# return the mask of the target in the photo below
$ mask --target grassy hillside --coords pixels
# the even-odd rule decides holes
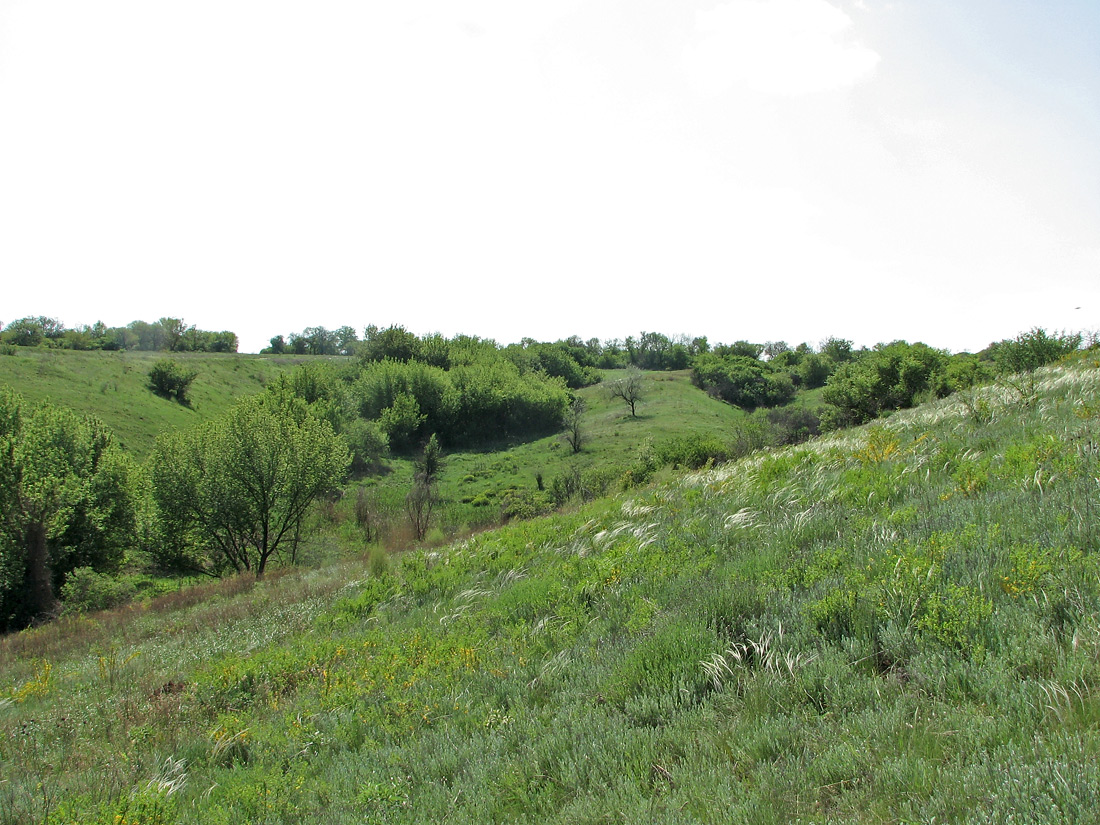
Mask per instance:
[[[0,357],[0,383],[6,383],[29,400],[38,401],[49,399],[79,411],[94,414],[111,428],[125,447],[140,458],[148,454],[158,433],[163,430],[187,426],[220,415],[239,397],[259,392],[276,375],[300,362],[303,358],[232,354],[78,351],[23,347],[12,348]],[[149,387],[148,373],[153,364],[161,358],[169,358],[198,373],[191,386],[190,403],[186,406],[154,394]]]
[[[547,488],[557,479],[573,474],[593,476],[616,491],[624,473],[637,462],[643,450],[676,437],[712,436],[725,441],[733,424],[744,416],[743,412],[703,393],[691,384],[689,371],[646,373],[646,395],[633,418],[624,402],[612,400],[602,386],[592,386],[577,391],[587,404],[583,427],[585,439],[582,451],[575,454],[560,434],[527,441],[493,443],[480,450],[449,453],[441,479],[441,493],[444,503],[439,521],[451,533],[454,525],[478,526],[499,524],[502,505],[511,490],[536,491],[540,477]],[[396,459],[389,461],[389,474],[371,482],[391,508],[400,506],[412,480],[412,461]],[[606,377],[613,380],[618,371],[607,371]]]
[[[509,526],[448,547],[253,581],[228,580],[120,612],[60,622],[6,638],[0,646],[0,823],[470,822],[1091,822],[1100,790],[1100,365],[1092,361],[1043,371],[1032,403],[1010,388],[992,387],[897,414],[882,422],[794,448],[758,455],[568,514]]]

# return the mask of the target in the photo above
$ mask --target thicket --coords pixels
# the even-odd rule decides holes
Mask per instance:
[[[278,383],[308,403],[318,416],[329,421],[337,432],[348,434],[358,463],[365,465],[377,462],[386,447],[398,452],[415,451],[433,434],[447,447],[493,443],[509,438],[548,434],[558,429],[571,397],[564,377],[552,374],[528,361],[522,366],[493,342],[467,336],[418,338],[399,327],[370,331],[355,361],[338,364],[317,363],[305,365]]]
[[[953,355],[920,343],[897,341],[854,353],[834,370],[826,382],[823,398],[827,405],[823,417],[823,426],[833,429],[866,423],[885,413],[914,406],[922,402],[976,386],[998,377],[1015,387],[1024,398],[1034,396],[1034,373],[1039,367],[1054,363],[1079,349],[1085,341],[1080,333],[1049,333],[1039,327],[1012,338],[995,343],[977,355],[966,353]]]
[[[61,606],[58,598],[69,576],[80,567],[101,572],[117,572],[128,550],[138,542],[141,498],[137,469],[99,421],[50,404],[29,404],[10,389],[0,386],[0,631],[12,630],[56,616]]]

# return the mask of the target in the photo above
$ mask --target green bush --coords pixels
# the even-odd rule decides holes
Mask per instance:
[[[150,385],[156,393],[169,398],[174,395],[177,401],[181,403],[187,403],[187,394],[191,383],[198,374],[194,371],[189,371],[184,369],[177,363],[168,359],[160,359],[153,366],[149,373]]]
[[[709,463],[720,463],[728,460],[732,457],[730,447],[714,436],[694,434],[676,437],[657,446],[655,453],[661,464],[688,469],[698,469]]]
[[[61,589],[61,596],[65,613],[85,613],[108,609],[132,601],[137,592],[135,586],[130,582],[112,575],[98,572],[90,567],[81,567],[71,571]]]

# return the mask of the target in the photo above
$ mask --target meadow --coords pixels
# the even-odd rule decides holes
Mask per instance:
[[[94,414],[113,431],[124,448],[141,460],[150,453],[157,434],[166,430],[188,427],[221,415],[243,396],[258,393],[276,377],[310,358],[299,356],[261,356],[232,353],[175,353],[128,351],[79,351],[30,347],[7,347],[0,355],[0,383],[8,384],[31,402],[50,401],[78,411]],[[156,362],[166,358],[197,373],[187,405],[152,393],[148,374]]]
[[[0,823],[226,823],[369,822],[712,823],[1095,822],[1100,791],[1100,365],[1094,352],[1038,372],[1027,394],[1007,383],[981,387],[803,444],[674,475],[562,512],[472,534],[453,543],[390,554],[364,539],[361,554],[307,570],[281,569],[263,579],[229,578],[104,613],[71,617],[0,640]],[[569,451],[548,442],[492,455],[452,457],[451,473],[475,490],[478,462],[513,461],[523,479]],[[637,451],[636,421],[592,398],[593,433]],[[666,403],[680,404],[670,381]]]

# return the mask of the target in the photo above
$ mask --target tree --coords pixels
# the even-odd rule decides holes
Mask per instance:
[[[1019,334],[1015,339],[1007,339],[990,346],[992,358],[1001,373],[1007,375],[1032,373],[1038,368],[1054,362],[1075,351],[1081,346],[1082,336],[1078,333],[1071,334],[1062,332],[1051,335],[1045,329],[1036,327],[1028,332]]]
[[[162,330],[163,347],[170,351],[181,351],[188,348],[186,336],[189,331],[194,329],[193,325],[190,329],[182,319],[163,317],[158,320],[157,324]]]
[[[406,506],[417,541],[422,541],[427,534],[435,507],[438,503],[437,484],[438,476],[443,466],[442,453],[437,437],[433,433],[426,443],[420,459],[416,462],[413,485],[406,498]]]
[[[18,395],[0,386],[0,630],[16,629],[55,613],[59,604],[56,596],[69,573],[80,566],[110,572],[120,564],[136,530],[138,496],[135,492],[135,467],[116,445],[113,436],[99,421],[50,404],[30,406]]]
[[[580,452],[586,440],[586,435],[583,425],[583,416],[587,407],[586,403],[582,397],[575,396],[567,408],[562,422],[565,429],[565,439],[572,449],[575,455]]]
[[[160,560],[167,565],[218,576],[227,569],[253,572],[260,579],[270,559],[286,546],[297,549],[302,522],[310,505],[341,483],[350,461],[347,446],[328,423],[316,419],[301,400],[284,393],[267,393],[241,402],[224,417],[195,430],[167,434],[159,438],[151,460],[154,501],[158,511],[163,538]]]
[[[335,332],[337,349],[340,355],[349,356],[354,355],[359,341],[357,333],[355,329],[346,325],[341,327]]]
[[[359,348],[359,357],[363,363],[388,359],[405,362],[419,358],[423,342],[413,333],[400,326],[392,326],[382,330],[372,325],[365,328],[365,337]]]
[[[6,342],[19,346],[37,346],[47,341],[56,341],[62,338],[65,332],[64,326],[55,319],[43,316],[31,317],[29,316],[12,322],[4,329],[3,338]]]
[[[606,384],[610,399],[621,399],[629,406],[632,417],[636,417],[636,407],[645,397],[644,377],[641,371],[635,367],[629,367],[626,372],[626,376]]]

